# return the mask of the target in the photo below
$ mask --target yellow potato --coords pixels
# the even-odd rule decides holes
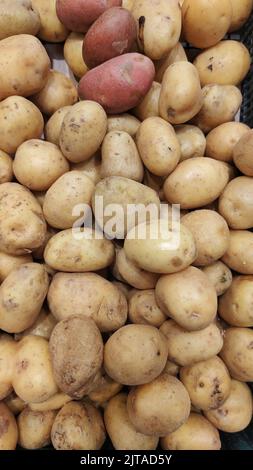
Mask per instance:
[[[222,261],[231,269],[241,274],[253,275],[253,233],[249,231],[245,230],[230,230],[230,241],[228,249],[224,256],[223,255]]]
[[[78,78],[82,78],[88,70],[88,68],[85,63],[83,57],[82,51],[83,47],[84,34],[75,32],[71,32],[67,38],[64,45],[64,58],[74,75]]]
[[[219,210],[220,214],[224,217],[228,224],[232,229],[242,230],[246,229],[250,229],[253,225],[253,212],[252,214],[253,202],[252,200],[253,196],[253,181],[251,177],[242,176],[234,179],[228,184],[221,196],[219,202]]]
[[[176,135],[180,145],[181,150],[181,154],[180,161],[186,160],[190,158],[197,157],[201,157],[205,155],[206,144],[206,140],[204,135],[202,131],[198,127],[191,125],[180,125],[175,128]]]
[[[8,451],[15,450],[17,445],[18,437],[18,430],[15,418],[14,416],[5,403],[1,402],[0,405],[0,427],[1,431],[0,438],[0,451]]]
[[[74,170],[84,172],[93,181],[95,185],[102,179],[101,176],[101,158],[100,151],[98,151],[88,160],[78,163],[72,163],[71,165],[71,169]]]
[[[141,102],[134,110],[134,112],[138,119],[142,121],[147,118],[152,117],[159,116],[159,100],[161,88],[161,84],[157,82],[154,81],[150,89],[144,98]]]
[[[14,416],[18,415],[26,406],[26,403],[22,400],[13,392],[9,395],[8,395],[4,402],[8,407],[10,411],[14,414]]]
[[[251,0],[229,0],[231,1],[232,9],[232,20],[230,25],[229,32],[232,32],[240,29],[246,22],[249,17],[253,7],[253,1]]]
[[[155,292],[153,288],[148,290],[133,290],[129,297],[129,318],[132,323],[139,324],[149,325],[154,326],[158,328],[164,323],[167,317],[161,310],[157,304],[155,297]]]
[[[116,250],[115,264],[113,268],[113,274],[115,278],[127,283],[133,287],[137,289],[153,289],[155,286],[159,277],[158,274],[152,273],[144,270],[138,267],[129,259],[126,256],[124,249]]]
[[[156,70],[155,80],[160,83],[161,83],[165,72],[168,67],[172,64],[176,62],[183,61],[188,61],[184,48],[180,42],[178,42],[168,54],[165,58],[160,59],[160,60],[155,62],[155,66]]]
[[[66,394],[61,392],[59,392],[54,395],[46,400],[40,403],[29,403],[29,408],[33,411],[37,412],[37,411],[41,412],[45,412],[53,410],[58,410],[62,408],[65,404],[72,400],[72,398]]]
[[[64,41],[68,34],[66,27],[61,23],[57,15],[56,10],[56,0],[31,0],[33,6],[38,12],[40,17],[40,21],[41,25],[38,33],[38,37],[42,40],[55,43]]]
[[[12,391],[12,382],[14,363],[15,356],[16,350],[16,343],[10,335],[5,334],[1,333],[0,336],[0,400],[2,400],[8,396]]]
[[[31,0],[1,0],[0,5],[0,40],[14,35],[23,34],[29,34],[34,36],[38,33],[40,26],[40,16],[38,10],[32,8]]]
[[[179,366],[169,360],[168,359],[165,367],[163,373],[166,373],[175,377],[177,377],[179,372]]]
[[[118,394],[123,387],[122,385],[117,383],[110,378],[103,370],[101,376],[101,377],[98,382],[94,389],[90,392],[88,396],[90,400],[94,402],[97,406],[103,406],[107,404],[108,400],[109,400],[117,394]]]
[[[45,136],[46,140],[58,146],[59,146],[59,139],[61,128],[64,118],[69,111],[70,111],[72,107],[70,106],[64,106],[64,107],[57,110],[50,118],[47,122],[45,128]]]
[[[225,333],[223,347],[220,353],[221,357],[225,363],[232,377],[243,382],[253,382],[253,330],[250,328],[239,328],[232,327],[227,329]]]
[[[25,336],[31,335],[40,336],[48,340],[50,340],[49,339],[54,328],[57,322],[57,321],[53,315],[43,308],[42,308],[38,316],[32,326],[21,333],[19,334],[15,334],[15,340],[19,340],[23,338]]]
[[[238,122],[228,122],[221,125],[215,128],[207,135],[206,140],[206,156],[208,157],[226,162],[232,162],[233,158],[233,152],[236,145],[244,135],[248,133],[249,127],[245,124]]]
[[[115,131],[124,131],[126,132],[133,137],[135,136],[141,123],[140,122],[136,117],[131,115],[127,113],[122,113],[124,114],[114,115],[109,115],[108,118],[108,132]]]
[[[233,160],[235,165],[244,175],[249,176],[253,176],[253,163],[252,159],[253,139],[253,131],[251,130],[244,135],[243,135],[239,141],[235,146],[233,150]]]
[[[32,256],[29,254],[16,256],[18,255],[12,255],[2,252],[0,252],[0,283],[2,283],[6,277],[10,274],[10,272],[17,268],[23,264],[26,264],[32,262],[33,260]]]
[[[122,7],[128,9],[130,11],[131,11],[134,4],[135,0],[122,0]]]
[[[202,269],[216,289],[217,296],[219,296],[225,293],[226,291],[230,286],[232,282],[232,274],[230,269],[221,261],[216,261],[216,262],[208,266],[203,267]]]
[[[32,411],[27,407],[18,415],[17,421],[19,436],[18,442],[21,447],[25,449],[30,449],[30,450],[42,448],[50,444],[51,439],[50,438],[51,431],[56,414],[56,411],[48,411],[44,412]]]
[[[234,277],[232,283],[230,287],[226,292],[220,299],[219,304],[219,315],[230,325],[240,327],[253,327],[253,315],[252,310],[251,303],[253,292],[253,276],[238,276]]]
[[[0,151],[0,184],[12,181],[13,177],[13,162],[11,157],[6,153],[1,150]]]

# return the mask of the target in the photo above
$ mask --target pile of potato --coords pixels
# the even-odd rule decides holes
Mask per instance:
[[[26,449],[36,449],[52,444],[56,450],[100,450],[108,437],[116,450],[153,450],[160,444],[164,450],[218,450],[221,446],[219,431],[233,433],[245,429],[253,418],[252,394],[247,382],[253,382],[253,146],[253,129],[235,119],[242,102],[240,84],[249,72],[251,61],[249,51],[242,43],[226,38],[227,33],[237,30],[247,21],[253,9],[253,0],[0,0],[0,382],[0,450],[14,450],[18,445]],[[49,43],[61,43],[65,60],[77,81],[53,69],[45,45]],[[181,206],[180,243],[172,248],[167,222],[160,204],[171,213],[173,203]],[[105,212],[92,226],[83,226],[80,237],[74,236],[73,226],[81,226],[92,211],[95,216],[98,197],[103,199]],[[108,236],[113,224],[106,209],[110,204],[120,204],[124,218],[112,237]],[[126,225],[129,204],[141,206],[137,228],[147,232],[140,240],[134,236],[136,220]],[[147,219],[145,210],[150,203],[156,208],[161,230],[156,239],[151,238],[157,221]],[[183,46],[185,40],[197,49],[191,57]],[[81,215],[77,208],[84,203],[87,209]],[[102,237],[95,237],[101,226],[105,227]]]

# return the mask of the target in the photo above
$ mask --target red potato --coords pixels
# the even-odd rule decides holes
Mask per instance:
[[[137,53],[128,53],[110,60],[88,72],[81,80],[79,84],[79,95],[81,99],[95,101],[101,104],[108,114],[115,114],[124,112],[137,106],[148,92],[154,79],[155,71],[154,64],[149,58]]]
[[[85,37],[83,45],[83,57],[85,62],[89,68],[95,67],[110,59],[131,51],[133,45],[137,36],[137,30],[134,18],[128,10],[118,7],[114,7],[104,12],[90,28]]]
[[[57,0],[56,5],[56,9],[58,17],[60,20],[69,30],[77,32],[86,32],[91,24],[105,11],[110,8],[114,6],[122,6],[122,0]]]

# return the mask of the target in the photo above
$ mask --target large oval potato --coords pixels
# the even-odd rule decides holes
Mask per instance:
[[[159,116],[159,100],[161,88],[161,84],[155,81],[154,81],[149,91],[141,102],[134,110],[135,115],[142,121],[147,118],[152,117]]]
[[[1,40],[10,36],[21,34],[25,34],[36,35],[39,31],[41,22],[39,13],[37,9],[33,9],[32,6],[34,6],[32,0],[0,0],[0,40]]]
[[[0,252],[0,283],[2,283],[7,276],[15,269],[24,264],[25,264],[29,263],[33,261],[32,255],[30,254],[18,255],[12,255],[2,252]]]
[[[236,145],[244,135],[248,133],[249,127],[245,124],[238,122],[227,122],[215,128],[207,135],[206,140],[206,156],[208,157],[226,162],[232,162],[233,158],[233,151]]]
[[[230,240],[228,249],[224,256],[223,255],[222,261],[231,269],[241,274],[246,274],[253,275],[253,232],[246,230],[230,230]]]
[[[71,32],[67,38],[64,44],[64,58],[69,67],[74,75],[78,78],[82,78],[88,70],[88,68],[83,59],[82,51],[83,47],[84,34],[80,33]]]
[[[27,406],[19,415],[17,419],[17,422],[19,434],[19,439],[18,441],[20,446],[25,449],[30,449],[30,450],[42,448],[50,444],[51,440],[50,438],[52,426],[56,415],[56,411],[47,411],[43,412],[33,411]]]
[[[232,283],[230,287],[223,296],[219,299],[219,315],[230,325],[240,327],[253,327],[253,318],[252,305],[251,303],[253,295],[253,276],[238,276],[233,278]]]
[[[154,326],[158,328],[164,323],[167,317],[161,310],[158,305],[155,298],[155,292],[153,288],[148,290],[136,290],[130,291],[129,296],[129,318],[132,323],[137,324],[141,324]]]
[[[234,179],[228,184],[219,199],[219,212],[224,217],[228,224],[233,229],[241,230],[250,229],[253,225],[253,179],[250,177],[242,176]]]
[[[155,61],[155,65],[156,71],[155,80],[160,83],[161,83],[165,72],[168,67],[172,64],[179,61],[186,61],[188,60],[183,46],[179,41],[169,52],[166,57],[163,58],[158,61]]]
[[[72,108],[72,106],[64,106],[64,107],[57,110],[48,120],[45,126],[45,127],[44,131],[46,140],[58,146],[59,146],[59,140],[61,128],[64,119],[66,115]]]
[[[230,286],[232,282],[232,273],[230,269],[221,261],[216,261],[216,262],[208,266],[203,267],[202,269],[216,289],[217,296],[219,296],[225,293],[226,291]]]
[[[202,131],[198,127],[191,125],[180,125],[175,127],[176,135],[180,145],[181,153],[180,161],[186,160],[190,158],[197,157],[201,157],[205,155],[206,144],[206,140],[204,135]]]
[[[12,383],[14,363],[17,344],[11,336],[6,334],[0,334],[0,400],[2,400],[8,396],[12,391]]]
[[[127,283],[131,286],[137,289],[153,289],[155,286],[160,275],[150,272],[143,270],[145,269],[140,268],[133,263],[126,255],[124,249],[120,249],[116,250],[115,263],[112,271],[115,278]]]
[[[54,43],[63,42],[66,38],[68,34],[68,31],[64,25],[60,21],[57,15],[56,10],[56,0],[31,0],[33,7],[38,11],[40,19],[40,27],[38,32],[38,36],[41,40]]]
[[[249,328],[240,328],[232,327],[227,329],[225,333],[223,347],[220,353],[221,357],[225,363],[232,377],[243,382],[253,382],[253,330]]]
[[[239,141],[235,146],[233,150],[233,160],[235,165],[244,175],[249,176],[253,176],[253,164],[252,159],[253,137],[253,131],[251,130],[243,135]]]
[[[115,131],[122,131],[127,132],[133,138],[136,134],[140,125],[140,121],[134,116],[130,114],[126,113],[122,113],[124,114],[119,114],[108,116],[108,132]]]
[[[0,405],[0,427],[1,431],[0,438],[0,451],[11,451],[16,449],[18,438],[18,430],[15,418],[13,414],[5,403],[1,402]]]
[[[232,20],[230,25],[229,32],[232,32],[240,29],[246,22],[249,17],[253,7],[253,1],[251,0],[240,0],[239,2],[236,0],[229,0],[231,1],[232,11]]]
[[[13,161],[11,157],[6,153],[1,150],[0,151],[0,184],[7,182],[11,182],[13,178]]]

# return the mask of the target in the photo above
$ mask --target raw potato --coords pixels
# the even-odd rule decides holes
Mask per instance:
[[[101,367],[103,359],[103,341],[100,333],[94,321],[81,315],[75,315],[59,322],[54,329],[50,338],[50,350],[55,379],[61,391],[75,398],[82,398],[85,394],[89,393],[89,386]]]
[[[75,207],[80,204],[86,206],[83,211],[83,215],[85,218],[88,213],[91,202],[92,194],[95,187],[92,181],[84,172],[76,171],[69,171],[56,180],[47,191],[43,205],[43,210],[44,216],[49,225],[55,228],[62,229],[66,229],[71,228],[76,221],[80,216],[80,214],[74,215],[73,214]]]
[[[14,415],[15,416],[22,412],[22,410],[26,407],[26,403],[22,400],[13,392],[9,395],[8,395],[4,402],[8,407],[9,409]]]
[[[168,54],[165,58],[160,59],[160,60],[155,62],[155,66],[156,70],[155,80],[160,83],[161,83],[165,72],[168,67],[172,64],[176,62],[183,61],[187,61],[187,57],[184,48],[180,42],[178,42]]]
[[[17,268],[23,264],[25,264],[29,263],[33,261],[32,255],[29,254],[20,256],[7,254],[3,252],[0,252],[0,282],[1,284],[4,280],[11,272],[12,271]]]
[[[242,176],[232,180],[226,187],[219,200],[219,212],[227,222],[230,228],[237,230],[241,230],[250,229],[253,225],[253,179],[250,177]]]
[[[18,430],[15,418],[12,412],[11,412],[6,404],[2,402],[0,405],[0,427],[1,431],[0,440],[0,451],[8,451],[15,450],[17,445],[18,437]]]
[[[167,317],[161,310],[157,304],[155,297],[155,292],[153,288],[148,290],[141,290],[143,291],[134,290],[130,292],[129,301],[129,318],[132,323],[137,324],[149,325],[154,326],[158,328],[164,323]]]
[[[229,433],[234,433],[242,431],[248,426],[252,418],[253,409],[252,402],[252,393],[247,384],[235,380],[231,380],[231,390],[229,395],[225,402],[218,409],[206,411],[205,414],[206,418],[217,428],[222,431]]]
[[[241,274],[253,275],[253,233],[249,231],[245,230],[230,230],[230,241],[228,249],[224,256],[223,255],[222,261],[231,269]]]
[[[152,0],[135,0],[132,10],[132,13],[135,19],[138,30],[137,36],[139,49],[142,52],[153,60],[158,60],[167,55],[170,51],[179,41],[181,30],[181,10],[177,0],[159,0],[154,3]]]
[[[249,52],[244,44],[233,40],[225,40],[220,42],[216,45],[200,53],[195,60],[194,64],[199,73],[201,83],[202,87],[208,84],[230,85],[234,85],[236,86],[240,84],[246,76],[250,68],[251,60]]]
[[[104,418],[106,429],[113,444],[113,447],[117,450],[155,450],[158,444],[158,437],[154,436],[148,436],[137,431],[131,422],[128,415],[127,408],[127,394],[123,393],[120,393],[109,401],[105,409]]]
[[[90,317],[94,320],[98,327],[102,331],[112,331],[117,329],[124,325],[127,319],[127,302],[124,295],[109,281],[94,273],[57,273],[53,278],[48,293],[48,302],[50,310],[58,321],[68,318],[75,314]]]
[[[39,403],[44,401],[57,393],[58,389],[54,379],[53,373],[52,362],[50,357],[48,341],[44,338],[37,336],[27,336],[18,342],[14,366],[13,381],[13,386],[14,390],[19,397],[26,402],[32,402]]]
[[[80,33],[71,32],[67,38],[64,44],[64,58],[74,75],[78,78],[82,78],[88,70],[88,68],[84,61],[82,53],[84,34]]]
[[[253,327],[253,315],[251,302],[253,294],[253,276],[238,276],[234,277],[232,283],[230,287],[226,292],[220,299],[219,304],[219,315],[230,325],[240,327]]]
[[[43,244],[40,247],[33,251],[33,259],[35,260],[44,261],[44,251],[46,246],[48,242],[58,231],[48,225],[47,228],[47,230]],[[51,274],[52,273],[48,271],[48,266],[46,270],[50,276]],[[45,198],[44,196],[42,203],[42,207],[43,207],[43,203]]]
[[[179,372],[179,366],[172,362],[168,360],[165,367],[163,373],[166,373],[175,377],[177,377]]]
[[[57,322],[57,321],[53,315],[43,308],[42,308],[37,318],[30,328],[26,329],[22,333],[18,334],[15,335],[15,340],[19,340],[21,339],[25,336],[30,335],[40,336],[48,340],[50,340],[49,339],[54,328]]]
[[[101,177],[104,178],[112,176],[122,176],[140,182],[143,180],[144,173],[142,161],[141,160],[135,143],[132,137],[124,131],[111,131],[106,136],[103,142],[102,149],[102,154]]]
[[[242,93],[238,88],[232,85],[224,85],[210,84],[203,87],[202,91],[203,97],[203,105],[200,111],[194,119],[194,123],[205,133],[209,132],[220,125],[227,122],[233,121],[242,103]]]
[[[113,271],[114,277],[117,279],[122,280],[137,289],[153,289],[155,286],[159,277],[158,274],[152,273],[144,270],[138,267],[131,261],[127,258],[124,249],[116,250],[115,265]]]
[[[253,140],[253,131],[251,130],[244,135],[243,135],[239,141],[235,146],[233,150],[233,160],[235,165],[244,175],[249,176],[253,176],[253,164],[252,160]]]
[[[65,106],[65,107],[58,109],[50,118],[47,122],[45,126],[45,136],[46,140],[58,146],[59,146],[59,140],[61,128],[64,119],[66,115],[72,108],[72,106]]]
[[[102,372],[101,378],[98,382],[96,387],[90,392],[88,396],[90,400],[94,402],[97,405],[102,406],[106,404],[106,402],[119,393],[123,386],[122,385],[117,383],[110,378],[105,372]]]
[[[231,1],[232,9],[232,20],[230,25],[229,32],[231,32],[239,30],[246,22],[249,17],[253,7],[253,1],[251,0],[240,0],[239,2],[236,0],[229,0]]]
[[[13,162],[10,156],[6,153],[1,150],[0,151],[0,184],[7,182],[11,182],[13,178]]]
[[[122,7],[128,9],[130,11],[131,11],[134,4],[135,0],[122,0]]]
[[[8,396],[12,391],[12,378],[13,374],[14,362],[16,350],[16,344],[12,337],[9,335],[1,333],[0,336],[0,400],[2,400]]]
[[[204,266],[209,265],[222,257],[227,251],[229,244],[230,234],[228,226],[225,219],[215,211],[203,209],[204,210],[199,210],[193,211],[183,216],[181,220],[184,225],[189,229],[195,239],[198,255],[193,264],[197,266]]]
[[[169,320],[164,322],[160,329],[167,339],[168,352],[168,358],[172,361],[181,366],[190,366],[200,361],[209,359],[218,354],[222,348],[223,342],[222,331],[213,323],[199,331],[188,331],[179,326],[174,320]]]
[[[30,410],[35,411],[42,412],[46,412],[54,410],[58,410],[62,408],[65,404],[72,400],[72,398],[66,394],[62,393],[63,392],[59,392],[54,395],[48,399],[40,403],[29,403],[29,406]]]
[[[168,316],[177,322],[183,328],[189,331],[201,330],[209,325],[214,321],[217,311],[217,297],[215,289],[205,274],[199,269],[191,266],[186,269],[178,273],[170,274],[165,276],[161,276],[156,286],[156,299],[161,310]]]
[[[227,369],[223,361],[217,356],[215,356],[210,359],[204,360],[193,365],[184,367],[180,369],[180,379],[188,391],[192,404],[197,408],[203,410],[216,409],[225,402],[229,395],[231,388],[231,380]]]
[[[216,261],[216,262],[208,266],[203,267],[202,269],[216,289],[217,296],[219,296],[225,293],[230,286],[232,282],[232,273],[230,269],[221,261]]]
[[[108,116],[108,132],[115,131],[122,131],[127,132],[130,136],[134,137],[136,134],[141,123],[140,122],[137,118],[127,113],[122,113],[124,114],[114,115]]]
[[[37,10],[32,8],[31,0],[12,0],[10,3],[10,0],[0,0],[0,40],[14,35],[23,34],[29,34],[34,36],[38,33],[40,26],[40,16]]]
[[[52,428],[51,435],[52,444],[56,450],[98,450],[102,447],[105,440],[105,431],[103,421],[99,411],[91,404],[84,402],[75,402],[73,401],[64,405],[57,415]]]
[[[12,96],[0,102],[0,116],[1,138],[1,150],[7,153],[11,154],[15,153],[18,147],[27,140],[32,139],[40,138],[43,132],[44,122],[42,114],[36,106],[28,100],[19,96]],[[10,135],[12,136],[10,140]]]
[[[20,414],[17,419],[18,430],[19,432],[19,437],[18,442],[21,447],[25,449],[39,449],[49,445],[51,440],[50,437],[52,426],[57,412],[51,411],[42,412],[34,411],[30,410],[27,406]]]
[[[211,158],[194,157],[180,163],[171,175],[169,175],[164,184],[164,194],[167,201],[173,204],[180,204],[182,209],[193,209],[205,206],[216,200],[220,195],[226,186],[230,178],[228,167],[224,163],[216,161]]]
[[[80,163],[72,163],[71,168],[73,170],[84,172],[93,181],[95,185],[101,180],[101,159],[100,150],[93,155],[90,159]]]
[[[28,140],[18,147],[13,164],[13,169],[16,179],[23,185],[33,191],[46,191],[60,176],[69,171],[69,164],[57,146],[49,142],[36,139]]]
[[[191,125],[180,125],[175,128],[176,135],[180,145],[181,153],[180,161],[186,160],[190,158],[197,157],[201,157],[205,155],[206,144],[206,140],[204,135],[202,131],[198,127]]]
[[[38,37],[42,40],[47,42],[51,42],[55,43],[62,42],[67,38],[68,31],[64,25],[60,21],[56,13],[56,0],[31,0],[33,6],[38,12],[40,17],[40,21],[41,25],[38,33]]]
[[[49,240],[44,253],[44,259],[49,266],[56,270],[66,272],[81,272],[96,271],[104,268],[108,266],[112,263],[114,256],[114,248],[111,241],[102,237],[100,233],[88,228],[84,228],[80,233],[76,233],[74,237],[73,234],[72,229],[64,230],[56,234]]]
[[[233,158],[233,152],[236,145],[245,134],[249,132],[249,127],[245,124],[238,122],[228,122],[221,125],[214,129],[207,135],[206,140],[206,156],[214,159],[219,160],[226,162],[232,162]]]
[[[191,413],[187,421],[182,426],[172,433],[161,439],[161,447],[165,450],[188,450],[192,451],[215,450],[221,450],[221,443],[219,433],[216,428],[206,419],[202,416],[196,413]]]
[[[58,110],[66,106],[70,106],[74,104],[78,101],[78,97],[77,90],[76,86],[71,79],[62,73],[52,69],[49,73],[48,78],[44,86],[37,94],[33,95],[32,100],[41,111],[45,115],[51,116]]]
[[[182,61],[171,64],[164,73],[159,101],[159,108],[160,116],[174,125],[177,124],[182,124],[193,118],[200,110],[203,104],[203,100],[198,72],[195,66],[189,62],[183,61]]]
[[[167,122],[159,117],[150,117],[143,121],[138,130],[136,137],[137,146],[142,160],[146,168],[153,174],[159,176],[168,176],[176,167],[180,159],[180,146],[173,127]]]
[[[159,437],[175,431],[188,419],[190,412],[190,400],[188,392],[182,383],[176,378],[168,374],[164,373],[153,381],[147,384],[132,388],[128,396],[127,407],[129,418],[136,430],[146,435]]]
[[[249,328],[230,328],[225,331],[223,350],[222,348],[220,355],[227,366],[232,377],[243,382],[253,382],[253,330]]]
[[[83,101],[75,104],[65,116],[61,128],[59,139],[61,149],[66,158],[72,162],[76,163],[87,160],[98,150],[105,136],[107,128],[107,117],[102,107],[97,103],[90,101]]]
[[[142,121],[143,121],[148,118],[151,117],[159,116],[159,100],[161,88],[161,84],[155,81],[154,81],[149,91],[141,102],[134,110],[135,115]]]

